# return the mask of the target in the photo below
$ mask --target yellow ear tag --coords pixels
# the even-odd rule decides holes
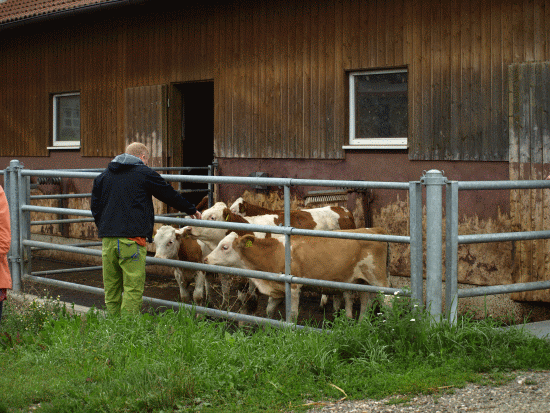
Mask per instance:
[[[228,221],[229,219],[229,214],[227,215],[225,220]]]
[[[252,245],[253,244],[251,240],[248,240],[245,245],[246,248],[250,248]]]

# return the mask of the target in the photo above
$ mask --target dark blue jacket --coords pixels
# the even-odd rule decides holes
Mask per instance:
[[[137,157],[127,154],[121,154],[114,158],[108,165],[107,169],[94,179],[91,201],[91,209],[98,231],[99,237],[145,237],[148,241],[152,242],[154,219],[154,212],[152,196],[178,210],[192,215],[196,213],[196,208],[183,197],[167,182],[156,172],[147,166]]]

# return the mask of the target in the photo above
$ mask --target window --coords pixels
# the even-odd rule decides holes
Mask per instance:
[[[350,95],[350,142],[351,148],[374,148],[385,149],[392,148],[399,149],[407,147],[408,125],[408,78],[406,69],[367,71],[350,73],[349,79]]]
[[[69,147],[80,146],[80,95],[77,93],[68,93],[53,96],[53,141],[54,147]]]

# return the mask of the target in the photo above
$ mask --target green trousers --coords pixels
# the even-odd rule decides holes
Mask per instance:
[[[102,256],[103,278],[106,308],[109,315],[131,314],[139,314],[141,310],[145,281],[145,269],[146,247],[139,246],[136,242],[125,238],[102,238]]]

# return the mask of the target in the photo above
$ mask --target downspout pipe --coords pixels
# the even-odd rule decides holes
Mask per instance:
[[[83,6],[65,10],[61,10],[34,16],[31,16],[16,20],[3,23],[0,24],[0,31],[31,24],[49,22],[57,19],[70,17],[81,16],[85,14],[101,11],[110,10],[127,6],[133,6],[140,5],[149,1],[150,0],[111,0],[111,1]]]

